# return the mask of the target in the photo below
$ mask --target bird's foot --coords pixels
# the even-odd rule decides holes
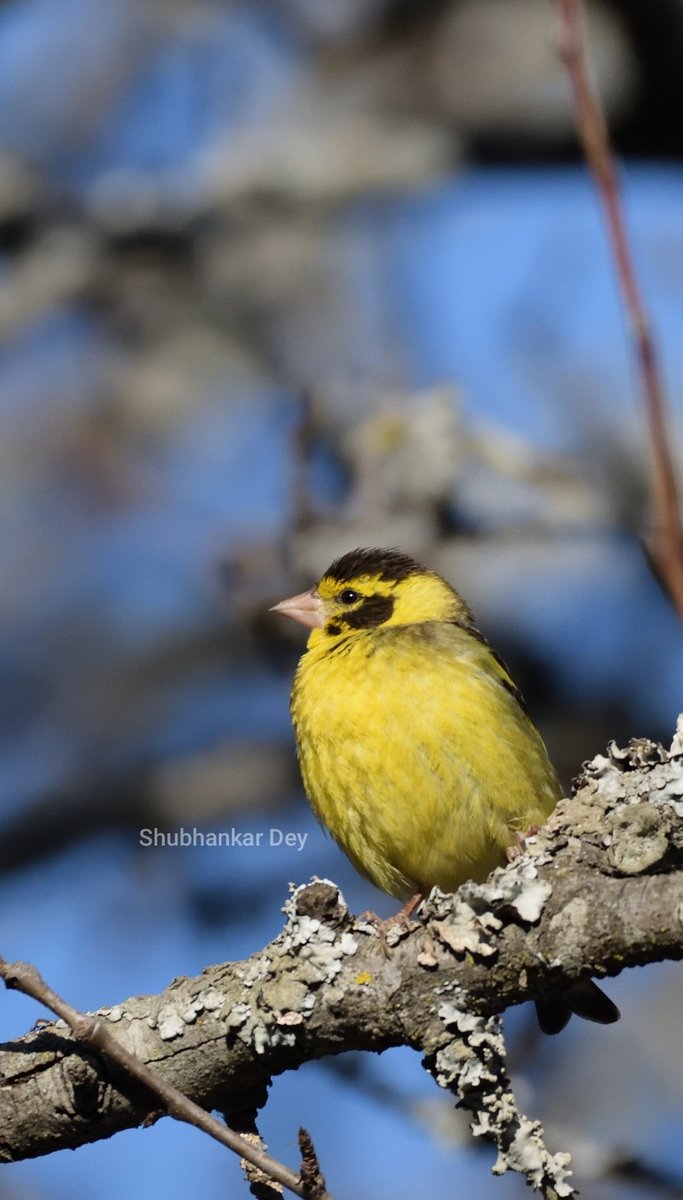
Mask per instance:
[[[509,862],[513,862],[525,852],[527,848],[527,839],[536,835],[540,831],[540,826],[533,824],[523,833],[517,832],[514,844],[506,848],[506,856]]]
[[[396,943],[402,935],[408,932],[410,919],[413,915],[420,902],[425,898],[421,892],[412,896],[401,908],[398,912],[385,919],[379,918],[377,914],[369,911],[360,914],[359,920],[364,920],[374,925],[378,932],[382,949],[386,956],[390,958],[391,945]],[[397,934],[390,943],[389,936],[396,929]]]

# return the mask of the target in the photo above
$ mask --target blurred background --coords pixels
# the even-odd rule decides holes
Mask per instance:
[[[639,540],[650,522],[644,419],[600,213],[578,153],[549,0],[6,0],[0,6],[0,523],[3,542],[0,599],[0,953],[32,960],[72,1003],[89,1008],[165,987],[172,977],[257,950],[279,930],[289,882],[331,876],[355,911],[396,907],[359,879],[312,818],[298,784],[287,692],[304,637],[266,609],[314,580],[337,554],[358,545],[398,545],[446,575],[463,593],[520,684],[565,783],[612,738],[671,738],[681,702],[682,630],[648,568]],[[576,1022],[559,1039],[539,1041],[526,1008],[505,1017],[519,1101],[545,1124],[551,1149],[573,1149],[578,1186],[595,1198],[683,1196],[681,981],[672,965],[632,973],[608,985],[625,1016],[607,1031]],[[361,1200],[410,1200],[419,1193],[511,1200],[526,1193],[519,1178],[491,1179],[492,1150],[471,1143],[464,1127],[409,1051],[312,1064],[274,1083],[261,1128],[273,1153],[294,1166],[298,1124],[309,1127],[333,1195]],[[615,0],[586,5],[593,64],[623,163],[624,202],[671,399],[673,451],[679,464],[683,370],[683,2]],[[194,1131],[164,1122],[75,1152],[2,1169],[0,1200],[146,1195],[247,1196],[236,1160]],[[180,827],[265,834],[260,848],[144,848],[139,829]],[[0,1037],[22,1034],[42,1014],[24,997],[0,995]],[[270,829],[309,835],[303,849],[270,844]]]

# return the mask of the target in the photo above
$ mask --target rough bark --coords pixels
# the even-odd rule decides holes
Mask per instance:
[[[198,978],[178,978],[160,995],[134,997],[100,1011],[126,1046],[200,1104],[234,1115],[263,1105],[270,1078],[309,1060],[349,1050],[379,1050],[407,1044],[422,1052],[426,1067],[471,1110],[473,1131],[491,1136],[500,1149],[496,1170],[518,1169],[546,1195],[569,1195],[565,1155],[549,1156],[539,1127],[517,1112],[506,1075],[504,1049],[496,1016],[508,1007],[586,975],[614,975],[627,966],[683,957],[683,728],[681,722],[670,751],[641,740],[623,750],[613,747],[586,767],[572,798],[562,802],[545,828],[529,842],[525,854],[482,885],[467,884],[453,897],[435,892],[410,926],[391,929],[389,954],[373,923],[351,917],[335,885],[321,880],[297,889],[286,906],[286,924],[274,941],[244,961],[210,966]],[[150,1097],[110,1063],[80,1048],[58,1021],[0,1047],[0,1161],[12,1161],[94,1141],[158,1116]]]

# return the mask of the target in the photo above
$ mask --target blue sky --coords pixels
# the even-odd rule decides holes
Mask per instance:
[[[106,412],[118,339],[97,305],[73,297],[15,329],[0,347],[0,403],[7,447],[2,512],[8,594],[0,634],[8,727],[0,747],[5,816],[39,796],[68,787],[93,756],[120,770],[228,739],[288,738],[288,673],[256,651],[172,682],[150,718],[113,704],[101,729],[96,700],[113,696],[134,656],[232,620],[247,650],[251,634],[216,604],[213,578],[219,557],[241,547],[282,543],[291,517],[292,431],[300,398],[295,383],[238,356],[199,389],[190,408],[162,427],[147,413],[120,468],[134,481],[133,499],[105,511],[83,501],[80,482],[61,466],[75,425]],[[644,458],[644,425],[628,340],[595,196],[581,169],[464,170],[407,197],[386,194],[342,205],[330,220],[348,250],[334,277],[342,311],[355,314],[339,332],[333,374],[350,361],[411,388],[453,382],[472,428],[495,427],[518,434],[539,451],[572,455],[598,481],[604,456],[622,455],[626,473]],[[202,6],[175,26],[140,18],[137,5],[36,0],[0,8],[0,148],[18,153],[40,171],[43,195],[52,187],[76,207],[115,172],[147,175],[171,202],[191,192],[203,148],[271,115],[298,84],[306,57],[280,24],[250,5]],[[259,948],[278,930],[288,885],[317,873],[338,879],[353,909],[392,907],[355,875],[286,780],[286,806],[273,820],[309,834],[305,852],[243,851],[226,861],[206,852],[154,855],[139,850],[132,832],[94,837],[1,882],[2,955],[34,959],[50,982],[75,1005],[94,1006],[163,987],[176,975]],[[683,666],[681,630],[649,573],[635,535],[615,518],[540,565],[524,556],[513,573],[495,552],[480,589],[486,628],[502,630],[545,663],[568,710],[590,711],[619,697],[636,734],[674,730]],[[379,1200],[427,1192],[512,1198],[523,1193],[518,1179],[490,1180],[486,1156],[468,1146],[443,1146],[424,1120],[380,1104],[363,1085],[343,1084],[321,1064],[276,1082],[264,1122],[273,1152],[294,1163],[298,1122],[309,1125],[334,1194]],[[619,1097],[642,1095],[604,1135],[664,1158],[670,1170],[683,1171],[665,1062],[654,1052],[648,1065],[628,1054],[645,1006],[657,1003],[664,1027],[677,1001],[667,969],[635,974],[611,985],[626,1016],[614,1032],[574,1027],[525,1068],[519,1085],[530,1113],[551,1112],[558,1065],[572,1060],[576,1095],[590,1096],[596,1061],[623,1062]],[[198,1134],[163,1122],[79,1151],[5,1169],[6,1187],[52,1199],[83,1190],[94,1200],[161,1189],[169,1200],[200,1192],[206,1199],[247,1192],[236,1165]],[[683,389],[683,179],[679,168],[629,165],[624,180],[626,206],[675,413],[676,446]],[[366,1069],[399,1097],[405,1110],[446,1103],[408,1051],[375,1058]],[[40,1015],[27,999],[2,995],[2,1036],[18,1035]],[[223,886],[232,915],[218,929],[197,918],[197,898]],[[344,485],[324,452],[317,462],[320,490],[333,507]],[[573,1109],[577,1139],[594,1135],[595,1108],[589,1100]],[[272,816],[261,811],[239,815],[243,826],[266,829]],[[264,899],[245,912],[245,888],[257,877]],[[516,1012],[508,1022],[514,1038],[523,1034],[525,1016]]]

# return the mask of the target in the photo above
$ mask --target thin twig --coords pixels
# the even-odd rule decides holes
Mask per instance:
[[[103,1053],[146,1087],[161,1100],[168,1115],[200,1129],[256,1167],[266,1176],[285,1187],[303,1200],[332,1200],[327,1191],[312,1193],[302,1176],[306,1163],[302,1161],[302,1173],[298,1175],[252,1143],[230,1129],[170,1084],[126,1049],[112,1034],[101,1019],[75,1009],[46,984],[36,967],[26,962],[7,963],[0,955],[0,975],[8,988],[17,990],[36,1000],[66,1022],[77,1040]]]
[[[577,125],[586,158],[593,175],[603,207],[625,309],[632,335],[644,399],[650,446],[650,472],[655,524],[653,551],[655,566],[679,614],[683,619],[683,533],[676,480],[667,434],[666,402],[648,315],[642,297],[633,263],[623,215],[619,183],[605,119],[599,96],[592,82],[588,65],[582,15],[582,0],[557,0],[561,22],[560,50],[572,87]]]
[[[301,1156],[301,1176],[307,1187],[312,1200],[324,1200],[326,1193],[326,1184],[322,1173],[317,1155],[310,1133],[303,1126],[299,1131],[298,1139]]]

